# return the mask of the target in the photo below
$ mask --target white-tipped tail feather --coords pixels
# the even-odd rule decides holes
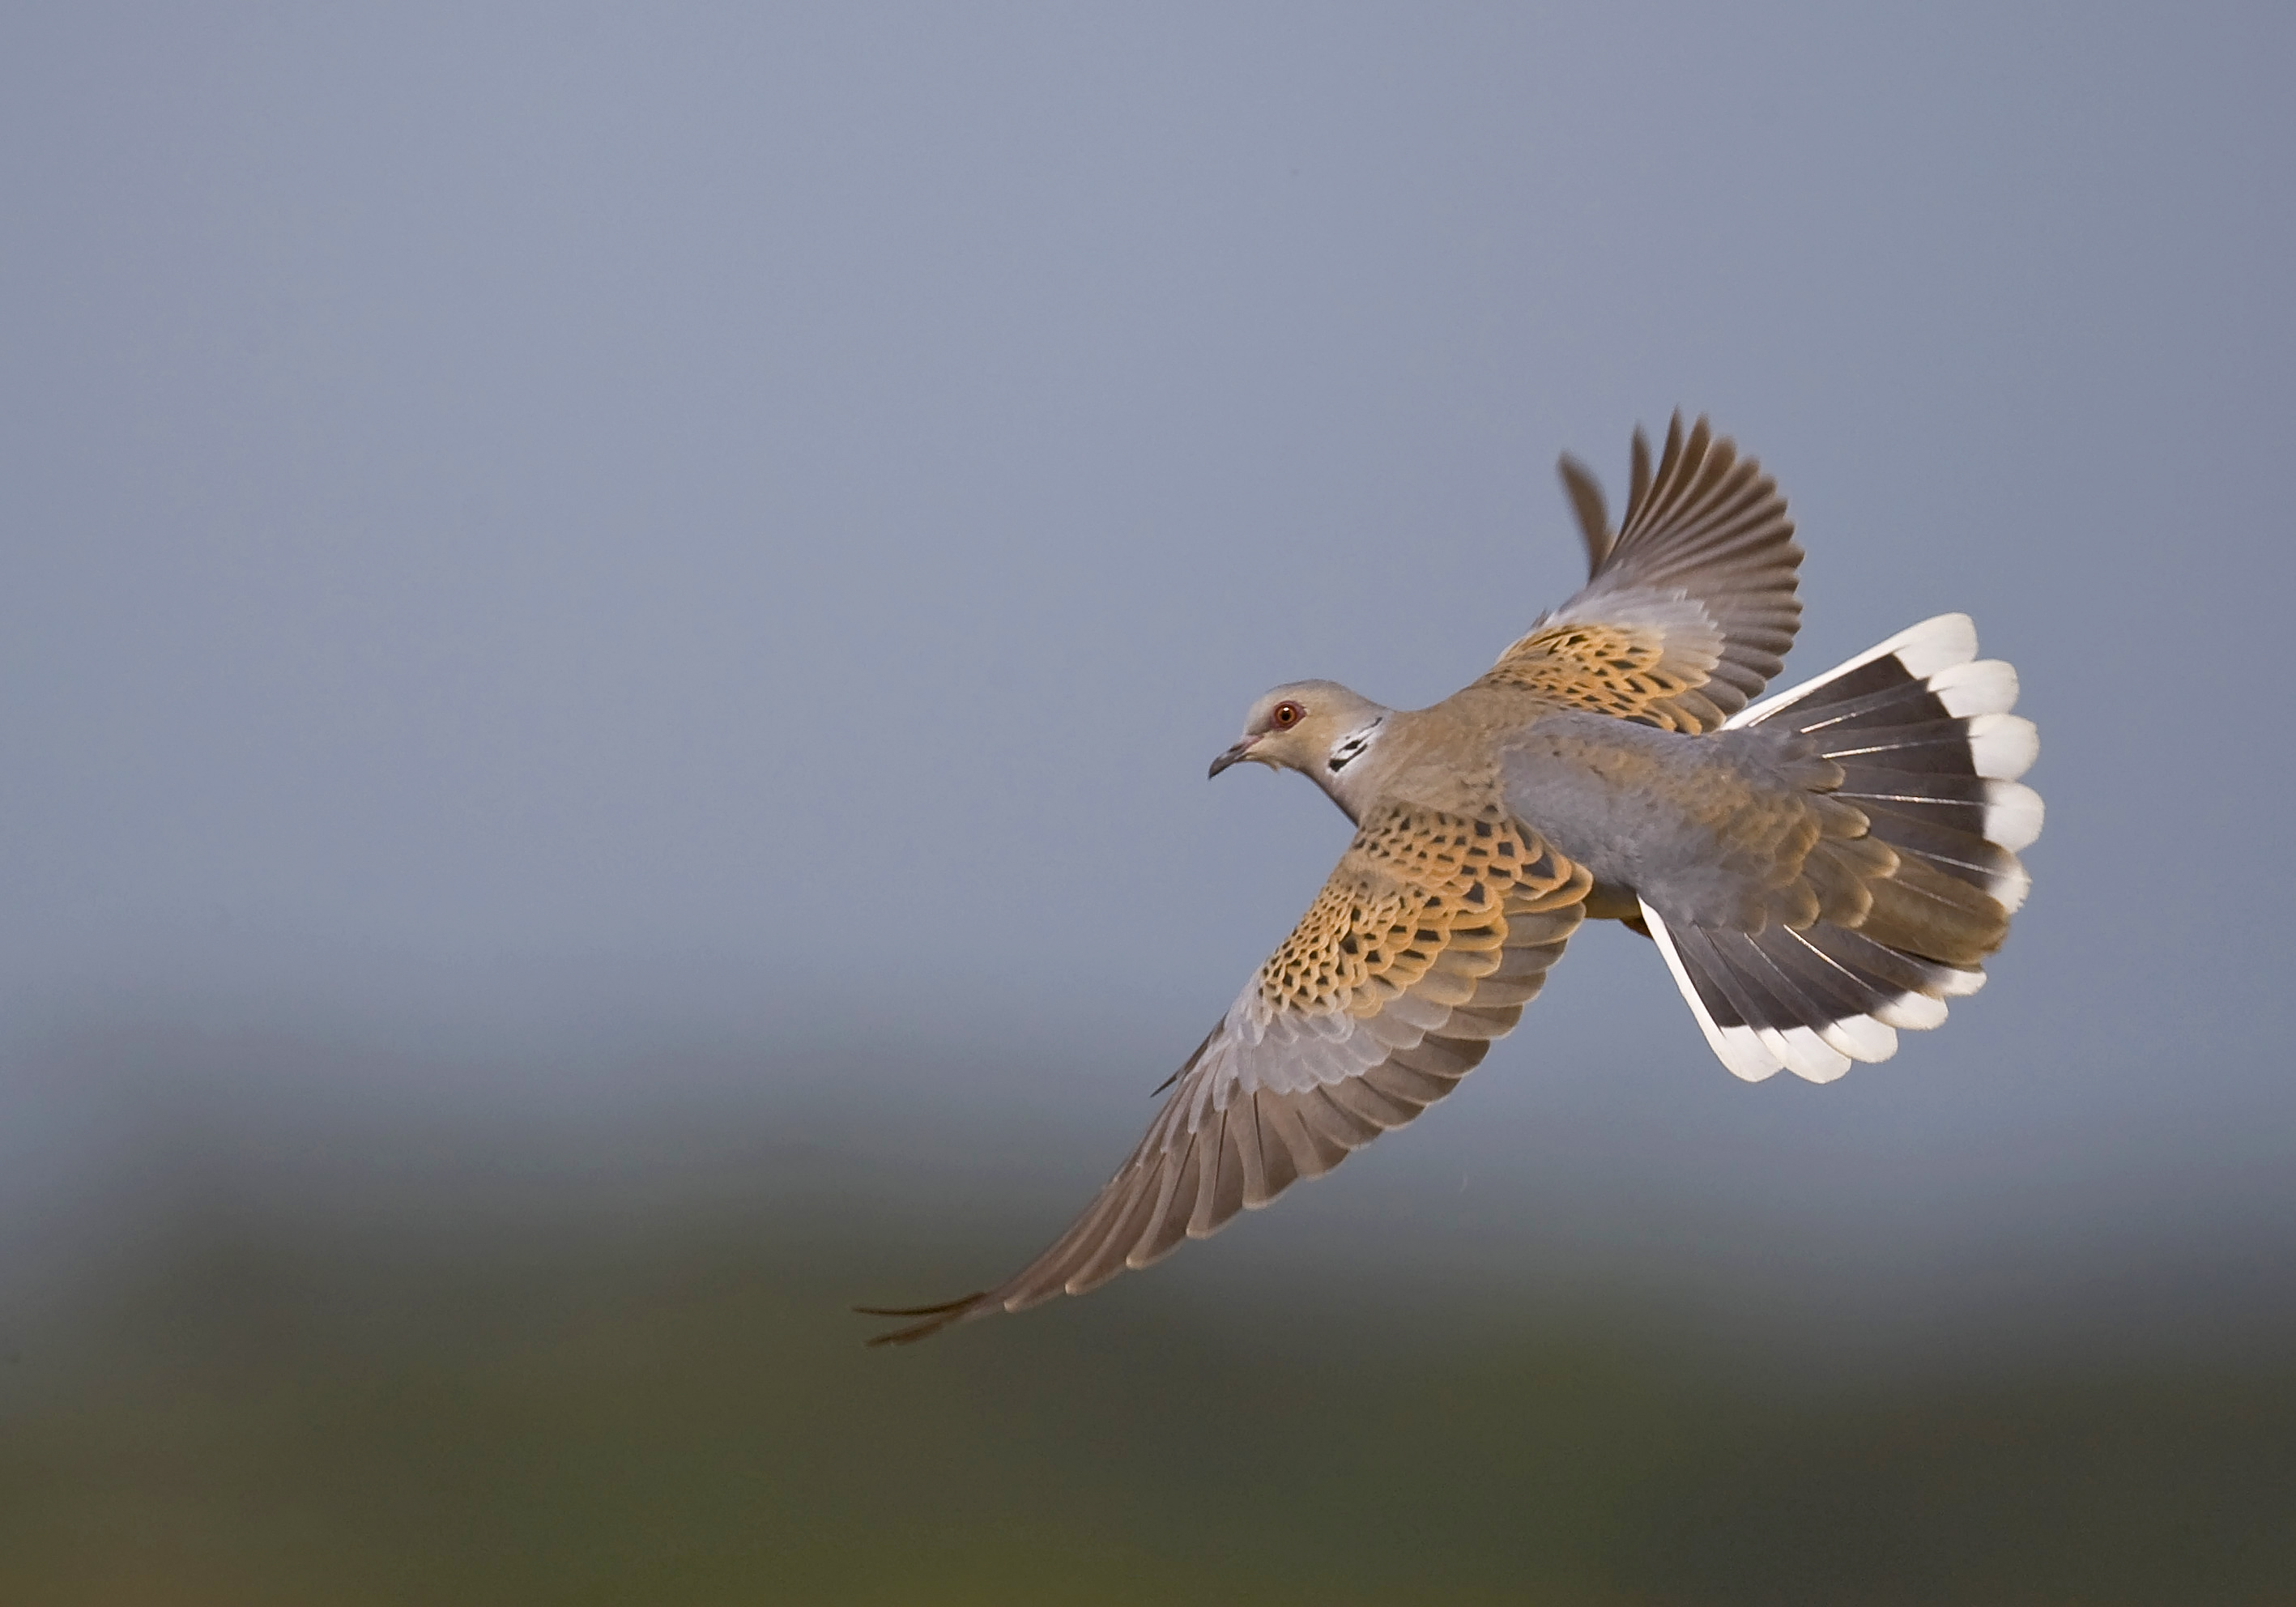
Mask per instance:
[[[1751,704],[1726,722],[1725,729],[1762,724],[1779,709],[1805,700],[1822,688],[1882,658],[1896,658],[1906,676],[1926,682],[1930,676],[1973,660],[1977,648],[1975,627],[1969,615],[1956,613],[1933,617],[1900,633],[1810,680]]]
[[[1663,919],[1645,902],[1641,906],[1646,928],[1664,957],[1682,995],[1693,1013],[1714,1054],[1731,1072],[1745,1080],[1759,1081],[1775,1073],[1784,1064],[1763,1045],[1757,1030],[1739,1021],[1726,1026],[1718,1023],[1702,998],[1700,991],[1677,950],[1672,934]]]
[[[2045,807],[2038,792],[2018,782],[1996,780],[1984,791],[1983,835],[2012,853],[2021,851],[2038,838],[2044,824]]]

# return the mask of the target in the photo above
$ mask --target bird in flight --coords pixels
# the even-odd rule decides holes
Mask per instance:
[[[1392,710],[1328,680],[1289,683],[1259,697],[1211,775],[1246,761],[1306,774],[1358,828],[1320,895],[1179,1070],[1145,1136],[1068,1232],[1002,1284],[939,1306],[864,1310],[911,1321],[870,1342],[906,1344],[955,1324],[1091,1290],[1257,1208],[1445,1097],[1518,1020],[1583,919],[1614,919],[1651,938],[1715,1055],[1737,1077],[1759,1080],[1784,1069],[1818,1083],[1895,1054],[1898,1030],[1938,1027],[1951,998],[1975,992],[2030,883],[2016,855],[2039,835],[2042,799],[2018,780],[2037,756],[2036,727],[2012,713],[2019,682],[2009,663],[1980,659],[1969,617],[1948,613],[1916,625],[1812,680],[1756,702],[1796,636],[1800,550],[1775,483],[1702,418],[1685,435],[1677,414],[1657,462],[1636,430],[1624,518],[1615,529],[1595,478],[1567,455],[1559,468],[1588,553],[1589,580],[1466,687],[1423,710]]]

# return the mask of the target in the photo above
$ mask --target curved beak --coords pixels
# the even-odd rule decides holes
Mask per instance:
[[[1249,750],[1259,739],[1256,736],[1250,736],[1239,741],[1212,761],[1208,773],[1208,779],[1216,777],[1225,770],[1250,756]]]

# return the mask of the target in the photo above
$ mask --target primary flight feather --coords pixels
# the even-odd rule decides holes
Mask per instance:
[[[2008,663],[1980,660],[1966,615],[1932,618],[1793,690],[1751,703],[1782,667],[1799,625],[1799,548],[1775,484],[1702,419],[1685,436],[1677,414],[1657,463],[1636,431],[1624,519],[1615,530],[1595,479],[1567,455],[1560,469],[1588,552],[1590,579],[1467,687],[1424,710],[1391,710],[1330,681],[1293,682],[1263,695],[1210,775],[1247,761],[1308,775],[1359,828],[1319,897],[1178,1072],[1149,1131],[1079,1218],[1029,1266],[992,1289],[931,1307],[865,1310],[916,1320],[871,1342],[907,1343],[955,1323],[1086,1291],[1271,1200],[1443,1097],[1517,1021],[1582,919],[1616,918],[1653,939],[1709,1045],[1731,1072],[1753,1080],[1784,1069],[1818,1082],[1895,1053],[1898,1029],[1937,1027],[1951,997],[1975,991],[2030,883],[2016,854],[2039,834],[2042,800],[2019,780],[2038,750],[2034,726],[2012,713],[2018,679]]]

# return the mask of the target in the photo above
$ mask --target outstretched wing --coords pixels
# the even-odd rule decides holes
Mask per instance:
[[[1565,455],[1559,470],[1579,521],[1591,569],[1589,584],[1509,648],[1479,684],[1529,689],[1565,705],[1688,733],[1715,730],[1778,673],[1798,628],[1797,571],[1802,554],[1775,483],[1700,418],[1685,439],[1677,414],[1654,474],[1645,436],[1635,433],[1629,498],[1622,529],[1612,533],[1600,488],[1584,467]]]
[[[1590,877],[1491,806],[1474,818],[1398,805],[1367,819],[1308,914],[1175,1077],[1176,1086],[1141,1142],[1073,1226],[1024,1269],[995,1288],[941,1305],[870,1313],[922,1319],[871,1341],[908,1343],[955,1323],[1092,1290],[1125,1269],[1149,1266],[1188,1238],[1208,1237],[1241,1210],[1264,1206],[1298,1178],[1319,1177],[1382,1131],[1404,1125],[1451,1088],[1516,1021],[1581,918]]]

